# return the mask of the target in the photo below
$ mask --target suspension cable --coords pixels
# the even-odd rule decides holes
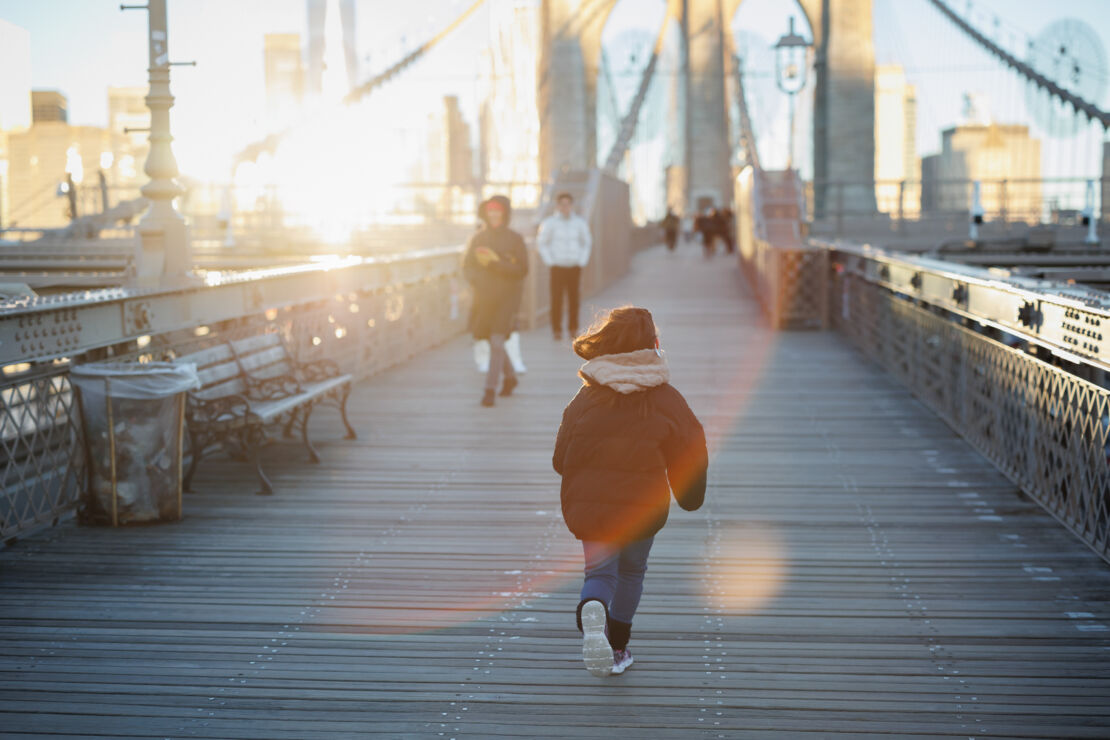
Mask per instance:
[[[1101,124],[1104,130],[1110,129],[1110,113],[1101,110],[1096,106],[1070,92],[1000,47],[959,16],[942,0],[927,0],[932,4],[961,30],[996,57],[1037,86],[1064,103],[1072,106],[1074,110]]]
[[[741,132],[741,142],[747,159],[757,172],[761,170],[761,165],[759,160],[754,131],[750,117],[743,81],[742,61],[738,56],[734,56],[735,75]]]
[[[364,98],[395,77],[421,58],[479,9],[486,0],[475,0],[470,7],[429,40],[380,73],[350,91],[343,101],[344,104],[350,105]],[[236,163],[255,160],[264,152],[273,152],[281,141],[299,126],[293,125],[270,135],[244,148],[235,158]]]
[[[630,144],[636,130],[640,113],[648,93],[662,48],[669,22],[674,15],[675,3],[669,2],[649,60],[643,72],[637,92],[630,105],[627,113],[621,122],[617,138],[605,162],[603,170],[610,173],[615,173]]]

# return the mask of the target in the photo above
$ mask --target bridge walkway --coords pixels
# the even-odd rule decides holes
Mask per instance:
[[[580,572],[580,551],[561,523],[551,449],[561,409],[577,388],[576,357],[540,330],[523,338],[528,372],[516,396],[489,410],[478,407],[480,377],[469,360],[469,340],[460,338],[357,386],[351,405],[360,440],[346,442],[326,410],[315,421],[323,465],[306,464],[300,447],[278,444],[267,451],[277,495],[258,498],[248,466],[218,459],[203,466],[182,523],[112,531],[65,524],[0,553],[0,726],[5,737],[103,737],[728,738],[816,735],[1107,737],[1110,728],[1110,569],[902,389],[833,333],[774,333],[765,329],[735,265],[721,256],[707,262],[691,247],[674,255],[656,249],[637,257],[630,275],[593,303],[642,303],[655,312],[675,381],[708,427],[712,458],[708,504],[696,514],[676,511],[657,541],[632,639],[637,664],[624,676],[594,679],[581,667],[573,618]]]

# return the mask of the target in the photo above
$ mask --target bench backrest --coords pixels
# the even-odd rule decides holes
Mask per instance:
[[[228,344],[220,344],[204,350],[176,358],[176,362],[191,362],[196,364],[201,385],[200,389],[192,392],[194,396],[202,400],[208,400],[233,395],[246,395],[247,387],[241,373],[238,360]]]
[[[250,377],[261,380],[277,377],[295,377],[295,369],[281,336],[276,333],[266,333],[230,342],[234,354],[237,358],[242,369]]]

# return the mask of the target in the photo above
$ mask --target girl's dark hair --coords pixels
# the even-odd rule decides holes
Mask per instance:
[[[652,316],[647,309],[631,306],[626,306],[613,309],[598,318],[590,328],[574,340],[573,349],[582,359],[590,360],[603,355],[618,354],[654,348],[656,344],[657,332]]]

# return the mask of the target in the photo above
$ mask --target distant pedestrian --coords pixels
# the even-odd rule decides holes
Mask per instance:
[[[494,196],[479,205],[479,216],[485,226],[470,238],[463,259],[463,274],[475,291],[468,326],[475,339],[488,339],[490,344],[490,358],[481,405],[493,407],[500,375],[505,374],[500,395],[509,397],[518,383],[517,375],[505,350],[505,342],[513,330],[523,294],[523,280],[528,270],[528,257],[523,238],[509,227],[511,208],[509,199],[503,196]]]
[[[718,231],[717,221],[718,222],[717,212],[715,208],[709,207],[695,219],[695,229],[700,235],[705,256],[711,257],[715,249],[715,243]]]
[[[537,242],[539,255],[550,271],[550,319],[553,335],[556,340],[561,339],[563,299],[565,294],[567,304],[567,329],[572,338],[577,335],[579,323],[580,284],[582,268],[588,264],[591,250],[591,237],[589,227],[585,220],[573,212],[573,198],[570,193],[560,192],[556,198],[557,212],[543,221],[540,226]]]
[[[663,230],[665,243],[668,251],[674,251],[676,247],[680,222],[679,218],[669,206],[666,213],[660,224]]]
[[[633,618],[639,603],[653,537],[666,524],[671,493],[684,510],[697,510],[704,501],[708,460],[703,428],[680,393],[669,384],[669,372],[650,312],[643,308],[627,307],[614,309],[574,342],[574,351],[587,362],[578,370],[584,384],[564,411],[553,455],[553,468],[562,476],[561,503],[565,524],[584,547],[585,577],[577,610],[577,624],[583,635],[583,658],[587,669],[597,677],[623,672],[634,662],[628,648]]]
[[[723,208],[718,211],[717,216],[717,232],[719,236],[725,243],[725,249],[728,254],[732,254],[735,250],[735,242],[734,237],[735,227],[735,223],[733,211],[729,208]]]

